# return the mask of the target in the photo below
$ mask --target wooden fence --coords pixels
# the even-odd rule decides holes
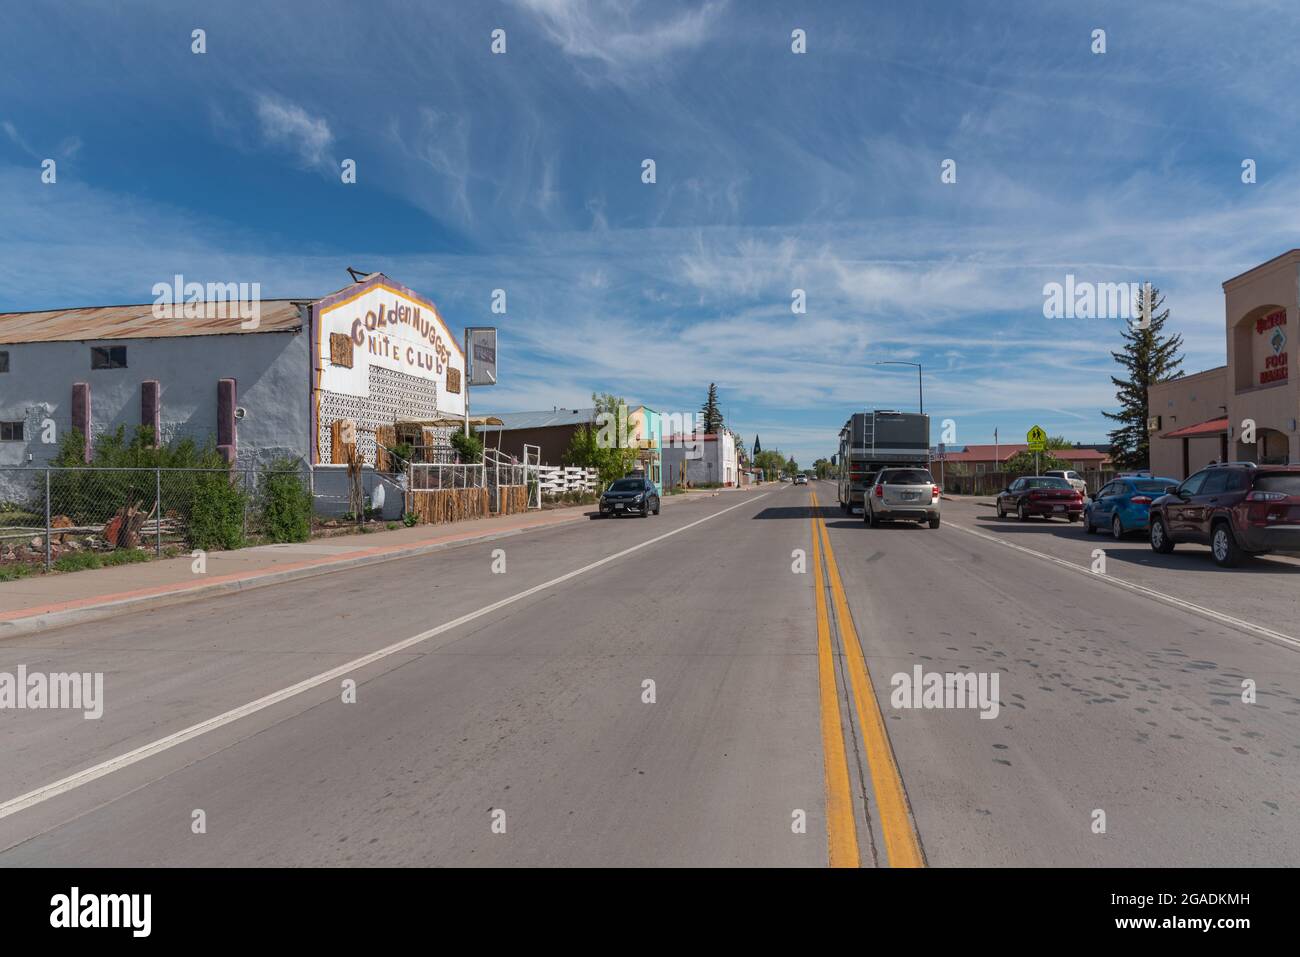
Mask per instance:
[[[416,489],[408,492],[409,505],[408,511],[415,515],[421,524],[439,524],[489,516],[489,501],[487,488],[481,487],[437,489]]]

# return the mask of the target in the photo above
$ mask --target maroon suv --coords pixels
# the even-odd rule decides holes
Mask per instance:
[[[1300,465],[1257,466],[1251,463],[1223,463],[1199,471],[1155,501],[1150,508],[1150,540],[1152,549],[1163,554],[1172,552],[1176,543],[1191,542],[1210,545],[1215,562],[1224,567],[1237,566],[1244,556],[1276,551],[1300,551]]]

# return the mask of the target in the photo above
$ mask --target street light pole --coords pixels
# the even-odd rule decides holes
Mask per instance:
[[[922,367],[922,363],[902,360],[879,360],[873,363],[877,365],[884,364],[901,364],[915,366],[918,371],[918,382],[919,410],[920,414],[924,414]]]

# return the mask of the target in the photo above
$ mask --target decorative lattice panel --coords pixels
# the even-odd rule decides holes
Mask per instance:
[[[373,465],[376,457],[375,428],[399,421],[427,421],[438,417],[436,383],[416,376],[372,366],[368,369],[369,397],[353,397],[321,389],[317,444],[322,464],[330,462],[330,425],[338,419],[354,419],[358,428],[358,450],[367,463]]]

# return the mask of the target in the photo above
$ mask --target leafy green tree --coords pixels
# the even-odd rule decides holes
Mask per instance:
[[[594,468],[598,471],[601,485],[604,486],[632,472],[638,460],[639,450],[634,446],[622,444],[627,412],[625,399],[609,393],[593,394],[592,399],[597,412],[597,427],[586,423],[576,431],[563,457],[563,463],[572,466]]]
[[[1041,474],[1041,471],[1074,468],[1070,463],[1053,455],[1050,446],[1048,450],[1038,453],[1038,466],[1039,472],[1035,474],[1035,453],[1028,450],[1021,451],[1006,461],[1003,470],[1014,475],[1026,475]],[[1069,448],[1068,444],[1056,449]]]
[[[709,387],[707,397],[700,413],[705,434],[716,434],[722,431],[723,425],[723,418],[719,407],[716,384],[711,383]]]
[[[1112,376],[1121,411],[1114,413],[1103,410],[1103,415],[1121,425],[1109,433],[1112,460],[1117,467],[1127,469],[1145,468],[1149,466],[1148,389],[1152,384],[1181,376],[1183,338],[1180,334],[1166,335],[1162,332],[1169,315],[1169,309],[1162,309],[1165,299],[1155,287],[1143,287],[1138,296],[1138,315],[1150,321],[1126,326],[1123,333],[1124,343],[1122,352],[1112,352],[1112,356],[1125,370],[1125,378]]]
[[[785,472],[789,461],[779,450],[761,450],[755,457],[754,461],[755,467],[762,469],[766,478],[774,478]]]

